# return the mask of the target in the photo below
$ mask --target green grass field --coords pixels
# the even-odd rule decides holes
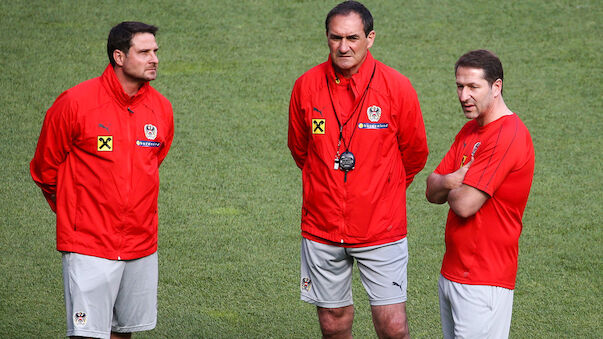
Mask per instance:
[[[326,60],[328,51],[324,34],[324,16],[338,1],[291,0],[208,1],[104,1],[0,1],[0,151],[2,166],[0,181],[0,338],[60,338],[66,335],[60,255],[55,249],[54,215],[30,177],[28,168],[46,110],[63,90],[101,74],[107,63],[106,40],[109,28],[123,20],[137,20],[159,25],[160,65],[158,79],[153,83],[174,105],[176,138],[161,171],[159,315],[157,329],[135,336],[139,338],[316,338],[320,335],[314,307],[299,301],[299,222],[301,202],[301,176],[286,147],[288,100],[294,80],[307,69]],[[446,207],[429,204],[424,198],[425,178],[435,168],[465,121],[456,98],[453,64],[462,53],[475,48],[489,48],[500,56],[505,68],[505,103],[520,116],[531,131],[536,150],[536,169],[531,195],[525,212],[511,334],[513,338],[603,338],[602,164],[603,94],[603,4],[597,0],[511,1],[365,1],[374,16],[377,35],[372,55],[411,78],[421,101],[431,154],[425,169],[416,178],[408,193],[410,263],[408,314],[413,338],[441,338],[436,284],[444,248],[443,239]],[[365,293],[356,274],[354,284],[356,308],[354,335],[358,338],[375,338]]]

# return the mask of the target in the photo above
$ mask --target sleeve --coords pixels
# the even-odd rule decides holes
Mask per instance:
[[[428,152],[428,148],[425,129],[417,94],[413,87],[409,82],[404,89],[403,98],[398,124],[399,127],[398,142],[399,149],[401,153],[406,174],[406,188],[411,184],[416,174],[420,172],[424,167],[427,160]]]
[[[171,147],[172,142],[174,137],[174,130],[173,109],[171,104],[168,101],[166,111],[167,113],[165,117],[167,121],[166,126],[168,130],[166,134],[165,141],[163,146],[158,155],[158,166],[160,166],[167,155]]]
[[[298,79],[295,84],[291,96],[289,110],[288,139],[288,146],[295,161],[297,166],[301,169],[303,168],[307,157],[307,152],[309,133],[309,129],[306,125],[305,120],[305,115],[301,103],[301,89],[300,80]]]
[[[71,149],[73,136],[73,126],[70,118],[74,116],[75,109],[74,105],[65,91],[55,101],[46,114],[40,134],[34,156],[30,164],[30,173],[34,181],[41,189],[52,210],[56,212],[56,201],[55,197],[59,166],[65,161]]]
[[[510,125],[502,125],[497,133],[481,144],[475,155],[475,159],[466,175],[463,183],[478,189],[492,196],[502,183],[509,173],[516,166],[516,160],[525,150],[522,143],[517,141],[517,127]]]
[[[461,167],[459,162],[458,164],[456,154],[458,153],[457,150],[458,141],[460,133],[455,137],[455,139],[449,150],[445,155],[439,164],[433,172],[437,174],[444,175],[449,174],[457,170]]]

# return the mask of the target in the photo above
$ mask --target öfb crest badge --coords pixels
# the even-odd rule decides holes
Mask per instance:
[[[144,126],[144,130],[146,138],[150,140],[154,140],[157,136],[157,127],[151,124],[147,124]]]
[[[368,119],[372,122],[377,122],[380,120],[382,111],[380,107],[375,105],[368,107],[367,111]]]

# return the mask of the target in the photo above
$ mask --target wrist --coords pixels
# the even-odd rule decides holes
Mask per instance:
[[[453,177],[453,173],[449,173],[451,174],[444,175],[442,178],[443,181],[442,184],[444,188],[450,191],[451,190],[457,187],[454,179]]]

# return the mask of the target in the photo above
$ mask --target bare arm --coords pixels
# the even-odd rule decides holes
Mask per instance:
[[[426,194],[427,200],[432,203],[441,204],[447,202],[454,213],[461,217],[466,218],[475,214],[488,199],[489,195],[471,186],[463,184],[465,176],[474,159],[472,156],[471,161],[454,172],[444,175],[433,173],[428,176]]]
[[[447,197],[449,192],[451,188],[447,184],[446,175],[432,173],[428,176],[427,180],[426,197],[429,202],[437,204],[442,204],[447,201]]]
[[[434,173],[430,174],[427,179],[426,197],[429,202],[439,204],[445,203],[448,199],[449,192],[454,189],[461,187],[465,176],[473,160],[473,157],[472,160],[454,172],[445,175]]]
[[[489,197],[489,195],[482,191],[468,185],[462,184],[460,187],[450,190],[448,197],[448,202],[451,209],[460,217],[465,218],[472,216],[479,210]]]

